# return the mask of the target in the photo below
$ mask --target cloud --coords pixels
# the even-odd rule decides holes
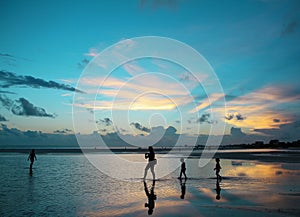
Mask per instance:
[[[14,56],[6,53],[0,53],[0,56],[3,57],[16,58]]]
[[[241,128],[238,128],[232,127],[230,131],[231,135],[234,136],[241,136],[246,135],[246,134],[242,132]]]
[[[222,100],[224,96],[224,94],[222,93],[215,93],[217,94],[212,94],[210,95],[205,99],[195,108],[193,108],[190,112],[190,113],[194,113],[212,106],[218,102],[218,101],[222,101]]]
[[[239,121],[244,120],[247,118],[245,117],[238,113],[238,114],[235,115],[237,120]]]
[[[287,24],[285,24],[281,33],[281,35],[282,37],[293,33],[293,31],[294,33],[298,25],[298,21],[295,19],[290,20]]]
[[[89,62],[89,60],[85,58],[84,59],[80,61],[77,65],[79,69],[81,69],[85,68],[85,67]]]
[[[107,126],[110,126],[114,123],[109,119],[111,118],[104,118],[103,120],[101,119],[95,123],[104,123],[106,127]]]
[[[287,105],[299,105],[300,97],[300,92],[299,88],[294,87],[285,85],[275,85],[271,86],[266,86],[262,88],[253,91],[241,96],[236,97],[226,102],[226,106],[227,116],[225,116],[224,121],[236,127],[246,128],[250,130],[257,129],[267,129],[278,128],[280,124],[285,124],[293,122],[293,118],[295,114],[295,107]],[[222,109],[214,108],[214,113],[215,111],[219,117],[224,117]],[[280,122],[273,121],[278,118]],[[237,114],[243,114],[240,116]]]
[[[3,106],[4,107],[9,110],[10,110],[14,102],[12,102],[14,101],[10,99],[4,95],[0,95],[0,101]]]
[[[7,125],[3,124],[1,124],[1,128],[2,128],[0,132],[0,136],[1,135],[11,136],[12,135],[17,137],[21,135],[22,133],[23,132],[15,128],[8,128]]]
[[[66,129],[61,130],[57,130],[53,131],[53,133],[58,134],[64,134],[72,132],[72,130],[66,128]]]
[[[151,130],[148,128],[143,126],[139,123],[135,122],[136,123],[132,122],[130,125],[134,126],[135,128],[141,131],[145,132],[150,133]]]
[[[234,118],[234,114],[230,114],[230,113],[226,115],[225,118],[227,120],[232,120]]]
[[[242,115],[242,114],[235,112],[237,113],[232,114],[234,113],[230,113],[225,116],[225,119],[229,121],[233,119],[235,118],[233,117],[235,117],[237,121],[241,121],[246,119],[247,118]]]
[[[42,132],[40,131],[34,131],[28,130],[24,132],[23,131],[23,135],[28,136],[26,137],[34,138],[38,137],[42,135]]]
[[[40,87],[48,88],[65,90],[74,92],[83,93],[83,92],[71,86],[65,84],[61,84],[54,81],[46,81],[42,79],[33,77],[31,76],[27,76],[17,75],[14,73],[1,70],[0,73],[0,87],[3,88],[8,88],[14,86],[28,87],[37,88],[42,88]]]
[[[55,118],[55,115],[51,114],[49,114],[42,108],[34,106],[34,105],[24,98],[18,98],[20,99],[16,100],[11,109],[12,113],[19,116],[31,116],[44,117],[48,117]]]
[[[8,120],[3,116],[0,114],[0,122],[4,122]]]
[[[202,114],[201,117],[196,121],[199,122],[200,124],[205,123],[211,123],[211,121],[209,121],[210,114],[208,113],[204,113],[206,114]]]
[[[84,104],[72,104],[75,106],[95,109],[96,110],[110,109],[119,110],[172,110],[180,106],[193,102],[193,98],[182,85],[173,80],[170,80],[169,77],[158,76],[155,72],[138,76],[131,80],[125,81],[112,77],[105,79],[100,77],[96,78],[83,78],[81,83],[89,87],[88,93],[97,93],[98,91],[99,84],[101,84],[101,88],[99,91],[104,100],[91,101]]]
[[[285,124],[281,124],[280,123],[279,128],[273,129],[255,129],[255,132],[258,132],[268,136],[274,138],[278,139],[282,141],[291,141],[298,140],[300,137],[299,138],[300,125],[300,121],[296,121],[294,122]]]

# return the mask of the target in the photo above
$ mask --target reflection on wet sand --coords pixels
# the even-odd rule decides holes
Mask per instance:
[[[143,216],[147,215],[160,216],[169,216],[181,214],[188,216],[213,216],[222,215],[224,211],[237,216],[245,215],[248,216],[285,216],[286,213],[293,215],[298,212],[295,208],[300,197],[300,187],[297,181],[300,175],[299,170],[295,167],[288,164],[274,163],[264,163],[256,161],[234,160],[222,160],[222,180],[216,178],[213,169],[216,163],[213,161],[203,169],[196,167],[197,161],[187,159],[189,167],[194,171],[198,168],[199,174],[207,177],[193,177],[188,174],[189,179],[177,179],[178,171],[165,178],[154,181],[131,183],[123,183],[129,187],[124,188],[132,191],[123,198],[122,202],[115,198],[115,204],[110,204],[109,209],[99,211],[95,213],[84,213],[93,216]],[[203,174],[203,171],[208,171],[208,173]]]
[[[157,198],[156,194],[154,192],[155,184],[155,180],[153,180],[152,185],[150,189],[150,192],[147,186],[147,184],[144,180],[144,190],[148,199],[148,203],[145,203],[145,207],[148,207],[148,215],[152,215],[155,207],[155,201]]]
[[[220,200],[221,196],[220,197],[221,191],[221,187],[220,186],[219,179],[217,179],[216,182],[216,190],[215,188],[216,192],[216,199],[219,200]]]

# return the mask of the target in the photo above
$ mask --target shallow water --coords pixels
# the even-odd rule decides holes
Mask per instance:
[[[0,216],[148,216],[148,208],[144,206],[148,201],[144,184],[141,178],[143,174],[135,173],[130,180],[131,182],[113,179],[102,173],[89,162],[83,154],[49,154],[37,155],[38,160],[34,163],[32,176],[29,172],[29,163],[25,154],[0,154],[0,167],[1,171],[0,182]],[[298,203],[300,196],[300,164],[282,163],[264,163],[256,161],[238,160],[221,160],[223,180],[219,183],[220,191],[220,200],[216,199],[216,188],[218,187],[213,169],[216,164],[212,161],[203,168],[198,168],[198,159],[186,159],[188,180],[182,183],[177,179],[179,173],[178,169],[172,173],[154,182],[154,192],[157,198],[154,202],[153,216],[283,216],[299,216],[300,210]],[[142,154],[127,154],[124,158],[140,161],[144,160]],[[153,184],[152,180],[146,180],[146,185],[149,193]],[[180,167],[179,158],[174,156],[171,162],[177,162]],[[184,199],[180,198],[185,185]]]

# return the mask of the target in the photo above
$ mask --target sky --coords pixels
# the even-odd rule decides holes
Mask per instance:
[[[300,69],[300,26],[300,1],[263,0],[223,1],[161,0],[111,1],[0,1],[0,8],[0,136],[1,146],[41,144],[65,146],[76,143],[75,134],[93,137],[99,134],[110,144],[121,144],[120,139],[135,146],[154,144],[164,137],[162,144],[172,143],[180,136],[184,138],[181,144],[205,143],[208,137],[221,138],[222,144],[250,143],[257,140],[266,141],[277,139],[284,141],[299,140],[300,118],[300,89],[299,85]],[[165,54],[176,58],[182,55],[184,60],[202,69],[196,72],[190,71],[179,63],[153,57],[131,60],[119,65],[109,75],[109,60],[122,61],[121,50],[128,52],[152,52],[159,56]],[[201,54],[200,61],[193,61],[189,53],[168,48],[166,43],[161,43],[160,39],[169,39]],[[135,38],[157,36],[156,45],[140,48]],[[104,52],[110,51],[108,58]]]

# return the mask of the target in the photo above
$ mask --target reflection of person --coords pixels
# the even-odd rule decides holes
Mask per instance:
[[[221,188],[219,182],[219,181],[217,178],[216,185],[216,190],[215,188],[216,192],[216,199],[219,200],[220,200],[221,197],[220,196]]]
[[[146,153],[145,155],[145,159],[149,158],[148,159],[148,163],[146,167],[145,168],[144,175],[144,179],[146,179],[147,174],[149,169],[150,169],[153,177],[153,181],[155,178],[154,166],[156,165],[157,161],[155,158],[155,154],[152,146],[149,146],[148,151],[149,149],[149,153]]]
[[[214,169],[216,172],[217,180],[221,180],[222,178],[219,173],[220,173],[221,168],[220,164],[220,160],[221,159],[217,158],[214,160],[216,161],[216,165]]]
[[[148,207],[148,215],[152,215],[153,213],[153,211],[155,207],[155,201],[157,198],[157,197],[154,192],[155,182],[155,180],[153,180],[152,186],[151,188],[149,193],[149,191],[146,183],[144,180],[144,189],[148,199],[148,203],[145,203],[145,207]]]
[[[184,199],[184,198],[186,191],[186,184],[185,186],[186,182],[184,181],[183,183],[182,181],[180,178],[181,192],[180,198],[183,199]]]
[[[182,177],[182,173],[185,177],[185,179],[187,179],[186,172],[186,166],[184,160],[184,158],[181,158],[180,161],[182,162],[181,167],[180,175],[179,177],[181,180]]]
[[[33,148],[29,155],[27,161],[30,159],[31,162],[30,167],[30,171],[32,174],[32,168],[34,161],[34,160],[38,159],[36,157],[35,151]]]

